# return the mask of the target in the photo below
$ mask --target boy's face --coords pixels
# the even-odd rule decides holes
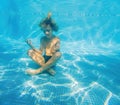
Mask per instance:
[[[44,30],[44,32],[47,38],[50,38],[52,35],[52,28],[50,27],[46,27]]]

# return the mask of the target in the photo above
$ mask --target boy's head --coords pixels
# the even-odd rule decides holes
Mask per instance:
[[[58,31],[58,27],[54,21],[53,21],[51,17],[51,13],[48,13],[48,15],[42,22],[41,21],[39,25],[41,28],[43,30],[49,26],[49,28],[50,26],[53,31]]]

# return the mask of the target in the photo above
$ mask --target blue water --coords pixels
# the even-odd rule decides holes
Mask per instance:
[[[70,0],[68,1],[50,0],[2,0],[0,2],[0,105],[120,105],[120,10],[119,6],[120,2],[119,0],[98,0]],[[27,55],[27,51],[29,48],[25,41],[28,38],[32,40],[35,47],[39,48],[40,39],[43,35],[38,25],[41,19],[44,18],[49,11],[53,12],[52,16],[59,26],[59,31],[55,34],[60,37],[61,41],[61,47],[62,57],[57,64],[56,69],[56,76],[50,76],[49,74],[45,73],[39,75],[31,76],[25,74],[25,70],[31,68],[35,68],[40,67],[32,61]]]

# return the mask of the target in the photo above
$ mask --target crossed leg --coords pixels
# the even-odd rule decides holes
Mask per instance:
[[[45,60],[44,57],[36,51],[34,50],[30,50],[28,51],[28,54],[35,62],[41,66],[45,65]],[[55,71],[52,68],[49,68],[46,70],[49,74],[54,75],[55,74]],[[36,74],[37,71],[38,71],[38,69],[35,70],[28,70],[26,71],[28,74]],[[40,73],[40,72],[39,72]],[[38,74],[38,73],[37,73]]]
[[[33,50],[29,50],[28,53],[29,56],[37,63],[41,66],[44,65],[45,61],[44,57],[39,53],[37,51]]]

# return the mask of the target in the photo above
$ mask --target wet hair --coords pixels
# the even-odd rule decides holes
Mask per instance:
[[[40,22],[39,26],[40,26],[43,31],[47,26],[50,26],[51,27],[53,31],[58,31],[58,27],[56,23],[53,21],[51,17],[50,18],[46,18]]]

